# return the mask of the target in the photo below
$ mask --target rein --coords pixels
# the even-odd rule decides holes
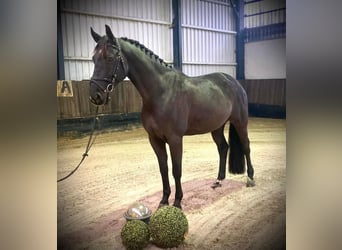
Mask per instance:
[[[113,75],[112,73],[111,79],[109,78],[105,78],[101,79],[93,78],[90,79],[90,84],[92,83],[98,86],[103,92],[108,94],[108,93],[113,91],[114,88],[113,83],[115,84],[117,80],[117,75],[119,68],[121,62],[123,69],[126,75],[128,68],[127,62],[125,62],[125,58],[123,57],[120,44],[118,40],[118,38],[116,38],[117,47],[113,44],[112,46],[118,50],[116,63],[113,68],[114,68]],[[86,147],[85,151],[82,156],[82,158],[77,166],[66,176],[62,178],[57,180],[57,182],[60,182],[68,178],[75,173],[82,163],[88,154],[89,151],[95,139],[96,138],[93,139],[94,132],[96,127],[96,124],[98,120],[98,107],[97,105],[96,114],[94,120],[93,127]],[[98,81],[103,81],[107,82],[107,86],[105,88],[101,86]]]
[[[79,163],[74,170],[73,170],[66,176],[62,178],[57,180],[57,182],[60,182],[68,178],[76,172],[76,171],[82,163],[88,154],[89,151],[95,140],[95,136],[93,139],[94,132],[96,127],[96,124],[99,118],[98,117],[98,112],[99,106],[97,106],[96,111],[96,115],[95,115],[92,129],[87,145],[84,153],[83,153],[81,161]]]

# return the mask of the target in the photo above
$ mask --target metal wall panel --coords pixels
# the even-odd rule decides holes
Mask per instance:
[[[245,64],[245,79],[269,79],[286,78],[286,5],[286,0],[252,0],[244,2],[244,29],[245,55],[244,60]]]
[[[167,62],[172,63],[172,30],[170,29],[171,21],[171,0],[104,0],[100,1],[86,0],[61,0],[61,15],[64,57],[65,71],[65,76],[66,80],[79,80],[88,79],[92,76],[94,66],[91,60],[92,54],[95,44],[90,34],[90,26],[99,34],[105,34],[105,23],[110,26],[115,36],[122,37],[127,37],[137,40],[153,51]]]
[[[183,65],[183,72],[186,72],[187,75],[192,76],[197,76],[211,73],[216,72],[223,72],[235,77],[236,73],[236,66],[218,65],[211,65],[205,64],[207,65],[189,64],[185,64],[187,65]]]
[[[230,5],[228,0],[215,1],[203,0],[184,0],[182,3],[182,40],[183,72],[191,76],[195,76],[215,72],[224,72],[230,74],[235,77],[236,71],[235,46],[235,38],[236,34],[235,27],[235,20],[233,10]]]
[[[245,19],[244,17],[245,28],[251,28],[263,26],[280,23],[286,23],[286,0],[263,0],[261,1],[255,1],[245,2]]]
[[[83,0],[62,0],[61,5],[61,15],[64,55],[65,69],[65,79],[70,80],[78,80],[89,79],[92,75],[94,64],[90,61],[95,44],[90,35],[90,27],[100,34],[105,34],[105,24],[110,25],[114,34],[119,37],[123,36],[135,39],[153,51],[167,62],[172,63],[173,59],[171,19],[171,0],[105,0],[101,1]],[[214,1],[194,0],[183,0],[182,7],[183,72],[192,76],[220,71],[235,75],[236,64],[235,59],[235,22],[233,10],[229,5],[229,0]]]

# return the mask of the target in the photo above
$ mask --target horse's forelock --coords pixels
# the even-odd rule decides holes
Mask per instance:
[[[107,54],[107,46],[108,46],[106,42],[99,42],[95,47],[93,53],[93,54],[97,54],[98,53],[103,56],[106,56]]]

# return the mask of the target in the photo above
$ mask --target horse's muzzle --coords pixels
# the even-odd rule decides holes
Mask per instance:
[[[98,92],[94,95],[96,96],[89,96],[89,98],[90,102],[96,105],[104,105],[108,104],[108,103],[110,99],[109,95],[107,92],[104,97],[100,92]]]

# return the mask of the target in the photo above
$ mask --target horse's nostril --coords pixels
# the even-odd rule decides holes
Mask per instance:
[[[101,95],[98,91],[96,94],[96,99],[101,99]]]
[[[96,104],[96,100],[94,100],[94,97],[93,99],[90,95],[89,98],[89,99],[91,103]]]

